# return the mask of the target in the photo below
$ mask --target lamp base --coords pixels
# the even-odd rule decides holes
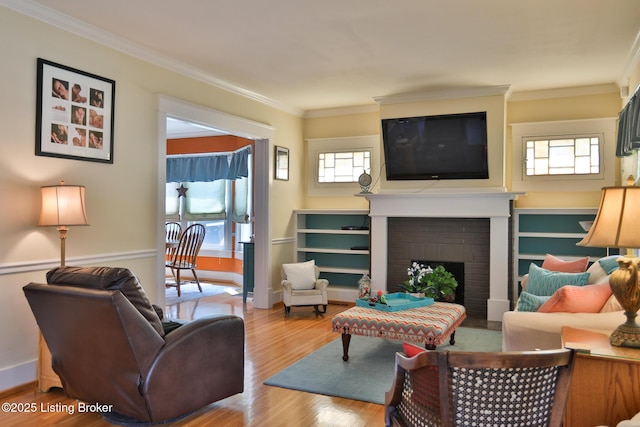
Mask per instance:
[[[612,346],[623,347],[636,348],[640,349],[640,326],[635,321],[636,313],[624,312],[627,317],[627,322],[619,326],[610,336],[610,342]]]

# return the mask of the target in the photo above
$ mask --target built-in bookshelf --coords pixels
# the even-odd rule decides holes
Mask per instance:
[[[370,242],[368,210],[295,210],[294,215],[296,239],[295,246],[295,255],[297,262],[305,262],[313,259],[320,270],[320,277],[329,280],[330,287],[358,288],[358,281],[365,273],[369,274],[370,268],[370,255],[369,246]]]
[[[594,220],[598,210],[594,208],[517,208],[513,210],[514,248],[513,286],[515,296],[519,295],[519,283],[523,275],[527,274],[531,263],[541,265],[547,253],[568,260],[589,256],[591,262],[609,254],[608,250],[604,248],[585,247],[576,245],[587,233],[583,227]]]

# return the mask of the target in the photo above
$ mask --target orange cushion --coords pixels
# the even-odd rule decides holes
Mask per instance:
[[[403,349],[404,351],[406,356],[410,358],[415,356],[425,351],[426,351],[426,349],[407,342],[403,342]]]
[[[546,254],[545,258],[542,265],[542,268],[552,271],[570,273],[577,273],[586,272],[589,260],[589,257],[586,257],[575,260],[564,260],[560,258],[554,256],[550,254]]]
[[[538,312],[546,313],[555,312],[582,313],[598,313],[610,297],[612,292],[608,282],[598,284],[583,286],[573,286],[569,285],[559,288],[538,310]]]

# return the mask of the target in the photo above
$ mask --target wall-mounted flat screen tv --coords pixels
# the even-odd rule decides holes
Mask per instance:
[[[487,125],[486,112],[387,119],[382,119],[382,132],[387,180],[435,180],[458,179],[488,179]]]

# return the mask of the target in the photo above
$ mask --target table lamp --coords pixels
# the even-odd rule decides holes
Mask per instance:
[[[610,337],[610,343],[614,346],[640,348],[640,326],[636,322],[637,312],[640,308],[640,287],[638,281],[638,270],[640,270],[640,258],[632,256],[632,248],[640,248],[640,187],[627,186],[625,187],[606,187],[602,189],[600,205],[594,222],[584,239],[576,244],[580,246],[601,247],[608,248],[615,247],[627,249],[627,254],[617,259],[620,268],[616,270],[610,275],[609,282],[613,293],[625,311],[626,322],[618,327]]]
[[[65,266],[65,244],[68,226],[84,225],[88,225],[85,207],[85,187],[78,185],[65,185],[64,180],[58,185],[41,187],[42,205],[38,226],[56,226],[60,234],[61,246],[61,266]]]

